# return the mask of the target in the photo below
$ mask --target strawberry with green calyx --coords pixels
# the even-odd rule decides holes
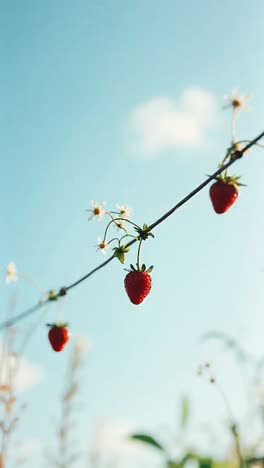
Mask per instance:
[[[50,329],[48,334],[48,338],[52,347],[54,351],[59,352],[64,348],[69,339],[71,335],[68,329],[68,324],[66,323],[54,323],[52,324],[47,324],[47,325]]]
[[[139,268],[135,269],[134,265],[130,265],[131,269],[132,270],[128,270],[128,273],[125,278],[124,283],[127,294],[131,302],[136,305],[140,304],[146,297],[149,293],[151,289],[152,285],[152,279],[149,273],[153,270],[153,266],[147,269],[145,263]]]
[[[212,204],[214,209],[217,214],[222,214],[225,212],[233,205],[237,198],[239,193],[239,187],[244,185],[239,182],[240,177],[234,176],[229,176],[226,170],[224,175],[220,174],[220,175],[216,177],[216,182],[211,185],[209,192]]]
[[[146,265],[144,263],[140,268],[140,253],[142,245],[143,240],[147,240],[148,235],[154,236],[146,230],[148,230],[147,225],[143,225],[143,230],[140,228],[136,229],[140,235],[139,240],[139,244],[138,248],[136,268],[132,265],[130,265],[131,268],[125,278],[124,283],[127,294],[129,298],[132,303],[137,305],[141,303],[146,297],[149,293],[151,289],[152,285],[152,279],[149,273],[153,270],[153,265],[147,269]]]

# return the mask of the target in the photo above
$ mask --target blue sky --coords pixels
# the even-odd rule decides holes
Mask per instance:
[[[69,284],[103,260],[95,248],[97,236],[103,234],[103,224],[88,223],[85,211],[91,200],[105,200],[110,209],[117,203],[125,203],[134,208],[134,222],[151,223],[215,169],[230,142],[230,112],[222,112],[223,96],[236,86],[244,93],[252,93],[251,111],[242,115],[238,122],[238,134],[241,139],[255,137],[263,128],[263,92],[264,72],[261,60],[263,39],[263,2],[256,0],[253,7],[246,1],[201,2],[157,1],[51,1],[1,2],[1,131],[0,147],[2,167],[0,176],[2,191],[0,206],[3,219],[0,250],[2,272],[10,260],[15,261],[20,271],[31,276],[46,290]],[[256,356],[262,353],[263,297],[263,234],[262,149],[253,149],[234,169],[247,185],[234,206],[222,217],[213,212],[206,189],[155,230],[155,239],[142,246],[145,263],[154,264],[152,292],[142,305],[135,307],[128,300],[123,288],[124,270],[120,264],[113,262],[69,294],[65,303],[64,316],[70,323],[73,336],[86,335],[92,343],[85,369],[82,396],[87,408],[80,418],[80,444],[87,449],[93,444],[96,428],[104,422],[112,434],[124,427],[163,432],[164,423],[173,428],[180,397],[186,393],[192,401],[192,424],[211,423],[217,427],[224,447],[229,444],[222,425],[226,414],[218,395],[195,376],[197,364],[206,360],[213,361],[237,416],[243,415],[245,406],[239,376],[231,357],[215,343],[201,344],[200,336],[213,328],[233,335]],[[23,393],[23,399],[29,403],[26,415],[21,422],[19,435],[26,440],[36,440],[45,445],[52,445],[65,367],[71,351],[71,344],[59,355],[49,349],[44,321],[56,320],[58,306],[54,304],[26,346],[25,359],[40,368],[43,375],[42,382]],[[8,288],[1,286],[1,309],[5,310],[11,290],[18,294],[17,313],[37,301],[39,295],[23,280]],[[105,450],[120,448],[122,467],[129,468],[131,453],[112,441]],[[136,249],[131,249],[126,266],[135,261]],[[37,452],[27,466],[36,466]],[[27,320],[21,331],[33,322]],[[193,442],[201,435],[194,433]]]

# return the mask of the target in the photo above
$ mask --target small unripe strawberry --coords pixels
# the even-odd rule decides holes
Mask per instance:
[[[62,350],[68,341],[71,335],[67,327],[67,324],[47,324],[50,328],[48,335],[48,338],[52,347],[54,351],[59,352]]]
[[[149,293],[151,289],[152,285],[152,279],[149,273],[151,272],[153,267],[150,267],[147,271],[145,265],[142,265],[142,270],[135,270],[133,266],[131,265],[132,270],[126,276],[124,282],[126,291],[129,298],[132,303],[136,305],[140,304],[146,297]]]

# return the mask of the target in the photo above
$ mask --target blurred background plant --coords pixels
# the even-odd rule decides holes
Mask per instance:
[[[222,468],[263,467],[264,459],[263,455],[264,451],[264,382],[263,378],[264,358],[257,359],[242,348],[240,344],[233,338],[222,332],[215,331],[206,333],[203,337],[203,341],[214,339],[222,343],[223,349],[232,352],[241,373],[243,380],[241,391],[246,393],[248,404],[248,410],[245,418],[237,421],[233,415],[227,392],[222,387],[219,376],[216,375],[212,364],[208,362],[198,367],[197,375],[202,377],[216,390],[226,409],[226,420],[225,427],[231,439],[229,454],[226,459],[220,460],[206,454],[200,453],[195,446],[195,431],[198,429],[190,426],[190,402],[185,396],[182,400],[180,406],[178,428],[172,444],[167,440],[166,442],[161,441],[161,436],[156,437],[149,433],[135,433],[131,435],[131,440],[137,441],[145,445],[156,449],[162,453],[164,458],[164,466],[171,468],[195,467],[204,468]],[[180,450],[182,455],[175,457],[172,452]],[[210,425],[206,429],[209,435]],[[193,443],[189,440],[190,432]]]
[[[57,436],[57,447],[54,453],[46,451],[46,455],[49,462],[49,466],[53,466],[59,468],[69,468],[75,465],[77,461],[81,458],[80,448],[78,446],[78,440],[74,434],[74,432],[77,428],[77,417],[78,411],[82,411],[82,404],[78,400],[80,389],[80,372],[83,367],[84,360],[88,345],[87,341],[84,338],[80,337],[75,339],[66,371],[65,380],[65,388],[61,396],[61,413],[59,426],[56,432]]]
[[[0,347],[0,403],[1,409],[0,432],[1,441],[0,444],[0,467],[5,468],[13,463],[16,466],[25,462],[24,457],[19,455],[19,450],[12,450],[10,445],[14,443],[14,434],[18,424],[26,407],[25,405],[18,402],[17,393],[17,380],[19,372],[20,362],[21,355],[15,350],[15,344],[17,336],[16,330],[12,327],[10,327],[5,330]],[[8,317],[12,316],[17,301],[16,294],[13,294],[10,298],[9,305],[9,309],[7,313]]]
[[[257,358],[244,349],[237,340],[225,333],[215,330],[203,335],[202,342],[214,340],[222,345],[222,350],[231,354],[239,370],[242,381],[241,390],[247,398],[248,408],[246,416],[239,419],[234,417],[228,397],[228,388],[223,388],[221,378],[210,361],[199,366],[197,373],[216,390],[226,410],[225,429],[229,432],[230,448],[228,455],[221,460],[199,450],[195,440],[198,431],[205,429],[194,427],[191,422],[191,403],[188,397],[184,396],[179,404],[177,428],[168,431],[167,437],[155,436],[147,432],[135,432],[130,437],[131,442],[136,442],[155,449],[160,453],[164,461],[163,466],[167,468],[224,468],[263,467],[264,435],[264,358]],[[84,338],[78,338],[73,342],[65,377],[65,388],[61,398],[61,413],[57,431],[56,448],[45,452],[49,465],[59,468],[71,468],[78,463],[89,468],[115,468],[121,466],[117,457],[107,457],[101,453],[100,437],[96,437],[95,443],[87,455],[78,446],[77,424],[79,419],[78,412],[83,415],[83,405],[77,400],[81,390],[80,379],[88,344]],[[5,329],[1,345],[0,376],[0,392],[1,412],[0,431],[1,437],[0,468],[7,468],[26,464],[28,459],[20,450],[20,442],[15,440],[14,433],[25,409],[25,405],[19,404],[17,396],[17,380],[23,354],[30,338],[37,326],[42,323],[46,312],[46,306],[42,314],[26,328],[9,327]],[[7,267],[6,276],[6,283],[16,282],[20,275],[17,271],[15,265],[12,261]],[[17,290],[10,297],[6,320],[13,316],[17,302]],[[209,424],[206,429],[209,438],[211,429]]]

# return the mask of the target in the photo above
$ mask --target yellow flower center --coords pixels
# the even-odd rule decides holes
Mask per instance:
[[[241,106],[241,101],[237,98],[236,98],[232,100],[232,105],[235,109],[236,108]]]
[[[102,249],[104,249],[106,247],[106,243],[103,242],[99,244],[99,248]]]
[[[94,209],[94,213],[95,215],[99,215],[101,211],[99,207],[95,207]]]

